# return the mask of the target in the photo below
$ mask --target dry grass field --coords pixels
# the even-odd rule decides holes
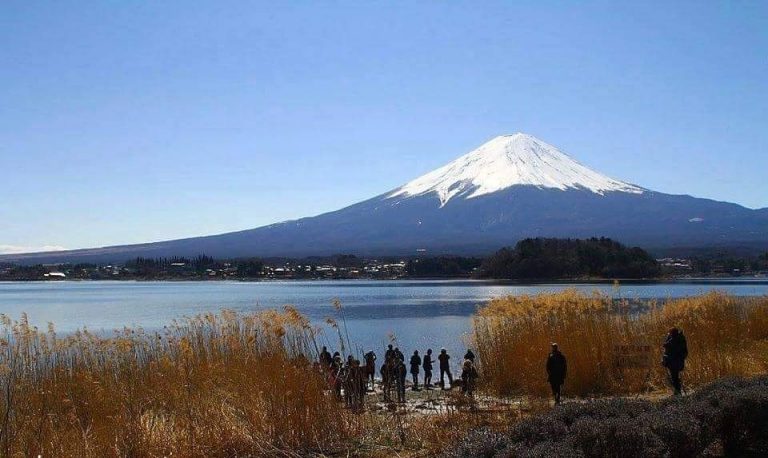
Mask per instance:
[[[316,368],[318,330],[293,308],[247,315],[226,312],[179,320],[157,333],[128,328],[107,337],[83,331],[59,337],[52,327],[41,331],[29,325],[25,316],[16,322],[2,316],[4,334],[0,340],[0,456],[271,456],[342,455],[389,456],[393,454],[427,456],[453,448],[471,431],[487,427],[500,431],[537,411],[549,410],[543,365],[550,341],[558,341],[569,360],[569,376],[564,389],[568,396],[595,396],[634,393],[650,388],[664,388],[664,375],[658,364],[658,348],[668,326],[677,325],[686,333],[691,351],[685,380],[690,388],[725,376],[764,373],[768,368],[768,298],[741,299],[718,294],[673,301],[640,314],[601,295],[585,295],[573,291],[549,295],[512,297],[495,300],[479,312],[474,322],[484,392],[478,398],[492,399],[493,403],[466,399],[456,391],[434,394],[423,402],[441,406],[433,411],[376,403],[377,395],[370,395],[365,411],[355,414],[335,398],[322,372]],[[653,346],[653,362],[646,385],[637,370],[618,369],[612,360],[617,345],[639,343]],[[518,401],[495,403],[511,395]],[[345,332],[337,328],[340,342]]]
[[[565,292],[527,296],[513,296],[495,299],[479,311],[474,320],[474,336],[480,359],[485,387],[500,395],[533,394],[545,396],[549,390],[543,365],[551,342],[557,342],[568,361],[568,376],[564,386],[564,394],[581,396],[620,395],[662,388],[666,385],[666,373],[660,363],[662,342],[669,328],[676,326],[683,331],[688,341],[689,355],[683,377],[689,389],[727,376],[746,376],[766,373],[768,369],[768,297],[740,298],[718,293],[647,304],[648,310],[638,311],[635,304],[613,301],[610,297],[598,293],[586,294],[570,290]],[[629,365],[626,358],[634,359]]]
[[[333,450],[357,433],[348,413],[326,391],[325,382],[318,372],[312,371],[305,356],[313,353],[314,331],[304,317],[289,308],[283,313],[269,312],[246,316],[229,313],[201,316],[173,324],[159,334],[127,329],[107,339],[83,331],[60,339],[52,329],[43,333],[29,326],[24,318],[15,324],[4,318],[6,336],[2,342],[2,385],[0,445],[4,456],[227,456],[247,454],[269,454],[281,450]]]

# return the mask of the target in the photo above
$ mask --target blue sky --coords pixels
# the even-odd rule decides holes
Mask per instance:
[[[244,229],[332,210],[380,194],[458,157],[496,135],[524,131],[555,145],[590,167],[614,177],[663,192],[682,193],[736,202],[752,208],[768,206],[768,4],[764,2],[266,2],[48,2],[6,1],[0,5],[0,252],[56,245],[69,248],[152,241]]]

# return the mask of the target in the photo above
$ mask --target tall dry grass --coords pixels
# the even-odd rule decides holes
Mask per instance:
[[[376,405],[379,394],[369,395],[369,407],[362,413],[347,410],[330,388],[326,375],[316,367],[318,330],[291,306],[282,312],[270,311],[247,315],[226,312],[179,320],[158,333],[126,328],[108,337],[83,331],[60,338],[52,327],[43,332],[30,325],[24,314],[18,322],[0,314],[0,456],[261,456],[358,455],[389,456],[402,453],[432,454],[458,441],[472,428],[505,425],[513,409],[478,412],[461,395],[435,395],[425,404],[443,406],[429,415],[393,405]],[[345,326],[330,318],[327,323],[338,337],[339,348],[351,347]],[[334,307],[344,323],[343,307],[335,300]]]
[[[639,313],[635,305],[625,301],[614,302],[609,296],[598,293],[587,294],[569,290],[558,293],[549,293],[532,296],[512,296],[496,299],[480,310],[474,319],[474,334],[486,386],[498,394],[527,394],[546,395],[549,391],[544,364],[551,342],[557,342],[568,360],[568,376],[564,386],[564,393],[584,396],[606,394],[623,394],[661,387],[666,383],[666,374],[661,364],[661,345],[669,328],[676,326],[682,329],[688,340],[689,356],[684,374],[684,383],[690,387],[731,375],[745,376],[768,372],[768,297],[752,298],[739,298],[716,292],[700,296],[647,304],[648,310]]]
[[[481,409],[456,393],[456,399],[433,399],[445,408],[434,414],[413,413],[390,405],[386,410],[354,414],[335,399],[323,374],[312,366],[317,356],[317,329],[292,307],[280,312],[270,311],[247,315],[225,312],[181,320],[158,332],[127,329],[108,337],[83,331],[60,338],[52,327],[42,332],[30,325],[24,315],[17,323],[0,315],[0,456],[283,456],[356,453],[386,456],[406,452],[430,453],[450,446],[472,429],[503,426],[523,415],[523,408],[513,403],[506,407]],[[668,326],[677,325],[686,333],[691,351],[685,381],[693,385],[729,375],[746,375],[768,371],[768,298],[741,299],[719,294],[673,301],[639,315],[626,303],[615,304],[606,296],[569,291],[561,294],[511,297],[493,301],[475,317],[475,336],[486,386],[500,394],[547,394],[544,360],[551,340],[559,341],[570,362],[566,393],[587,395],[636,392],[645,388],[643,371],[617,368],[613,361],[616,345],[646,344],[654,348],[650,385],[660,386],[665,382],[657,351]],[[330,320],[342,347],[350,345],[346,331]]]
[[[322,375],[311,367],[310,357],[314,361],[316,332],[302,316],[290,307],[281,313],[271,311],[245,316],[226,311],[220,315],[209,314],[176,322],[157,334],[127,329],[107,338],[84,331],[61,338],[51,328],[44,333],[29,325],[24,315],[18,323],[2,317],[4,332],[0,352],[0,456],[211,456],[276,455],[303,452],[328,452],[349,441],[357,432],[348,412],[330,395]]]

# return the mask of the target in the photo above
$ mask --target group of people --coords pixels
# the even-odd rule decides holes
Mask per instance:
[[[348,406],[354,409],[363,407],[365,393],[369,390],[374,391],[377,362],[377,354],[370,350],[363,355],[364,365],[350,354],[345,363],[338,351],[332,355],[324,345],[319,357],[319,365],[326,371],[328,382],[339,399],[343,398]],[[384,359],[379,371],[381,376],[384,399],[387,403],[392,401],[392,390],[396,390],[397,402],[405,403],[406,382],[407,374],[411,374],[412,380],[411,391],[421,391],[419,378],[423,369],[423,389],[433,389],[432,379],[433,375],[433,351],[429,348],[422,357],[416,349],[408,361],[410,367],[406,367],[405,356],[400,349],[390,344],[385,352]],[[469,349],[464,356],[461,375],[461,387],[463,394],[472,395],[475,389],[478,372],[475,366],[475,354]],[[444,347],[436,358],[440,372],[439,387],[444,390],[451,390],[454,384],[453,375],[450,368],[450,356]],[[444,383],[447,375],[448,384]]]
[[[377,355],[372,350],[363,354],[364,364],[350,355],[344,363],[339,352],[332,354],[324,346],[319,357],[319,365],[327,374],[329,383],[339,399],[343,398],[348,407],[360,410],[364,405],[364,396],[368,390],[374,391],[377,362]],[[405,403],[406,377],[409,372],[412,378],[411,390],[420,391],[419,377],[423,370],[423,389],[433,389],[432,381],[433,371],[433,351],[429,348],[422,357],[416,349],[408,361],[410,368],[406,367],[405,356],[399,349],[390,344],[385,352],[384,361],[379,370],[381,377],[385,402],[392,402],[391,391],[396,390],[397,403]],[[678,328],[671,328],[667,334],[663,347],[662,365],[667,369],[675,395],[681,395],[682,385],[680,374],[684,369],[688,351],[686,338]],[[567,375],[567,361],[557,343],[552,343],[545,367],[555,404],[561,404],[561,391]],[[475,364],[475,354],[468,349],[463,359],[460,385],[463,393],[472,396],[479,376]],[[444,347],[436,358],[440,372],[439,387],[444,390],[452,389],[454,381],[450,366],[450,356]],[[448,382],[447,386],[445,382],[447,376]]]
[[[332,356],[324,346],[319,356],[319,365],[327,376],[328,383],[335,393],[337,398],[341,400],[342,394],[346,405],[354,410],[362,409],[364,405],[364,397],[367,390],[368,374],[368,366],[361,366],[360,360],[356,359],[351,355],[348,356],[346,362],[343,362],[340,353],[336,351]]]

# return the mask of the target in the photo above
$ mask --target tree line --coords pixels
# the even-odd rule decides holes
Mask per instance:
[[[483,278],[508,279],[552,279],[575,278],[654,278],[661,275],[661,269],[658,263],[647,251],[637,247],[627,247],[609,238],[571,239],[541,238],[528,238],[518,242],[514,247],[503,248],[483,261],[478,275]]]
[[[240,278],[255,278],[261,275],[265,263],[257,258],[252,258],[229,260],[218,260],[210,256],[202,254],[194,258],[178,257],[170,257],[152,258],[138,257],[127,262],[125,266],[131,273],[139,277],[150,278],[159,276],[178,275],[186,273],[201,276],[210,271],[218,271],[224,269],[230,270],[233,275]]]

